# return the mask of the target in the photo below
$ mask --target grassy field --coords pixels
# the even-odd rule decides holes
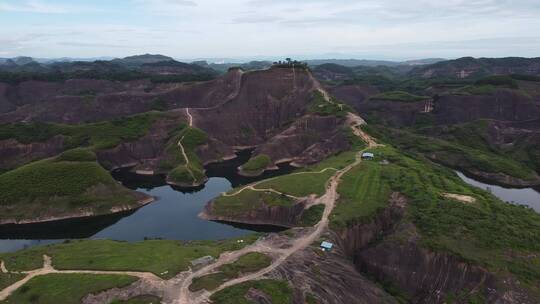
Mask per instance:
[[[336,170],[327,170],[327,171],[320,173],[292,174],[286,175],[260,183],[254,188],[261,189],[273,189],[286,194],[298,197],[303,197],[315,194],[318,196],[322,195],[325,191],[325,186],[329,178],[335,174]]]
[[[332,156],[317,164],[302,169],[298,169],[295,173],[302,172],[308,172],[308,174],[295,175],[291,174],[278,177],[265,181],[254,187],[257,189],[266,189],[270,188],[286,194],[300,197],[315,194],[319,195],[324,193],[325,186],[329,178],[336,173],[336,171],[344,168],[355,161],[355,156],[357,152],[349,151]],[[231,216],[241,215],[253,210],[261,207],[264,203],[268,205],[279,206],[291,206],[294,202],[291,198],[270,192],[258,192],[247,189],[234,196],[221,196],[216,199],[214,205],[214,215]],[[317,215],[308,213],[311,218],[304,224],[308,226]],[[242,188],[235,188],[228,193],[235,193]],[[332,168],[337,170],[330,169],[322,173],[320,171],[328,168]]]
[[[328,102],[324,97],[319,91],[314,91],[312,99],[312,103],[310,104],[309,111],[316,114],[320,115],[325,116],[333,115],[339,117],[344,117],[350,112],[354,112],[354,110],[349,106],[331,96],[330,98],[332,102]]]
[[[300,224],[302,226],[308,227],[309,226],[313,226],[319,222],[321,220],[325,207],[324,205],[315,205],[305,210],[301,217]]]
[[[391,91],[389,92],[385,92],[371,97],[370,99],[375,100],[387,100],[401,102],[417,102],[426,100],[430,98],[429,96],[422,96],[411,94],[407,92],[401,91]]]
[[[166,148],[167,158],[160,166],[161,169],[169,171],[168,176],[169,179],[174,182],[188,184],[199,184],[203,182],[205,178],[203,164],[194,151],[197,147],[206,143],[208,139],[208,135],[199,129],[182,125],[171,138],[168,143]],[[178,144],[180,140],[189,161],[189,165],[188,166],[184,156]]]
[[[431,163],[424,159],[408,157],[389,147],[376,150],[377,155],[382,155],[391,163],[385,166],[377,162],[364,162],[346,174],[338,190],[341,197],[332,215],[331,224],[332,229],[340,229],[352,224],[369,220],[383,207],[387,205],[388,195],[392,192],[400,192],[408,198],[408,203],[406,220],[414,223],[422,237],[421,241],[423,245],[434,250],[450,252],[457,255],[470,262],[484,266],[495,272],[510,273],[529,284],[540,281],[540,259],[537,255],[540,251],[540,215],[527,208],[504,203],[485,191],[465,184],[451,170]],[[467,204],[442,197],[443,192],[467,195],[475,198],[476,202]],[[508,248],[512,248],[512,254],[508,255]]]
[[[136,281],[136,278],[127,276],[107,275],[69,274],[51,274],[43,276],[39,276],[32,279],[8,298],[4,303],[23,304],[33,304],[37,303],[42,304],[78,304],[86,295],[117,287],[124,287]]]
[[[471,122],[442,127],[429,127],[418,130],[418,133],[425,134],[436,133],[437,137],[451,143],[468,147],[473,149],[495,154],[500,157],[508,159],[525,165],[533,170],[540,171],[540,144],[530,140],[517,140],[515,145],[490,145],[489,140],[490,120],[479,120]]]
[[[147,112],[149,113],[140,114],[110,121],[75,125],[68,125],[47,123],[13,124],[4,124],[0,125],[0,139],[4,139],[13,138],[22,143],[40,142],[51,138],[56,135],[64,135],[66,138],[66,144],[67,148],[73,148],[85,145],[90,146],[98,150],[112,148],[125,141],[133,141],[145,135],[150,127],[157,119],[165,114],[154,112]]]
[[[263,204],[271,206],[280,206],[289,207],[294,204],[294,200],[286,196],[277,194],[272,192],[263,192],[246,189],[237,195],[231,196],[219,196],[214,202],[213,208],[213,213],[217,215],[228,216],[233,216],[245,214],[251,210],[257,209],[263,206]],[[237,190],[233,190],[228,193],[233,193]]]
[[[213,303],[218,304],[250,304],[251,302],[246,299],[245,296],[249,289],[257,289],[270,297],[272,304],[291,304],[293,297],[291,288],[286,281],[270,280],[263,280],[251,281],[229,287],[214,294],[210,298]]]
[[[272,259],[265,254],[253,252],[242,256],[236,261],[232,263],[223,265],[219,268],[217,273],[213,273],[205,276],[194,279],[192,285],[190,285],[189,289],[194,292],[204,289],[208,291],[211,291],[217,288],[226,281],[239,277],[243,274],[252,273],[267,267],[272,263]]]
[[[535,175],[533,170],[525,165],[509,157],[494,152],[485,148],[481,148],[476,144],[478,148],[464,145],[457,142],[451,142],[431,137],[419,135],[406,131],[386,128],[379,126],[375,127],[369,126],[365,128],[373,133],[379,138],[392,144],[402,150],[411,153],[419,153],[436,157],[437,161],[464,171],[476,170],[491,173],[504,173],[508,175],[526,180],[532,180]],[[466,141],[486,142],[476,135]]]
[[[96,154],[92,151],[88,149],[84,148],[76,148],[64,152],[57,157],[56,160],[60,161],[81,162],[92,162],[97,160]]]
[[[273,189],[286,194],[301,197],[307,196],[311,194],[315,194],[319,196],[323,194],[325,190],[326,184],[330,177],[334,175],[336,171],[344,168],[355,161],[355,156],[356,152],[351,151],[332,156],[314,165],[297,170],[293,173],[305,172],[309,172],[309,174],[290,174],[271,179],[268,180],[257,185],[256,188],[261,189]],[[358,144],[356,151],[364,147],[364,144]],[[319,172],[325,169],[330,169],[320,173]]]
[[[124,205],[135,204],[137,200],[131,191],[118,184],[107,171],[95,162],[78,162],[47,159],[23,166],[0,175],[0,191],[2,195],[0,199],[0,207],[3,211],[2,218],[29,218],[40,215],[45,215],[49,212],[55,214],[63,214],[82,207],[89,208],[98,212],[105,212],[113,206],[120,204]],[[59,159],[66,158],[62,155]]]
[[[348,152],[343,152],[333,156],[331,156],[324,160],[318,163],[305,168],[302,168],[295,172],[318,172],[324,169],[329,168],[333,168],[339,170],[344,168],[355,161],[356,157],[356,151],[346,151]]]
[[[249,161],[241,166],[242,171],[246,172],[247,173],[258,173],[264,170],[271,164],[271,160],[269,156],[264,154],[263,154],[255,156],[249,159]]]
[[[46,254],[52,257],[54,267],[63,270],[106,270],[151,272],[164,278],[170,278],[182,271],[187,270],[192,260],[208,255],[216,257],[223,252],[240,249],[256,240],[258,236],[254,235],[243,237],[244,243],[238,243],[236,239],[221,241],[200,241],[183,244],[177,241],[147,241],[135,243],[120,242],[107,240],[73,241],[68,243],[32,248],[13,253],[0,254],[0,259],[4,260],[7,268],[13,271],[28,270],[40,268],[43,264],[42,255]]]
[[[331,227],[335,229],[345,227],[360,222],[364,219],[368,219],[380,208],[384,208],[387,204],[388,198],[390,194],[390,189],[383,177],[390,173],[390,167],[381,165],[375,161],[364,161],[359,165],[352,169],[344,175],[338,189],[340,199],[338,204],[331,215]],[[383,149],[377,149],[376,154],[383,153]]]
[[[7,273],[9,274],[1,273],[0,271],[0,290],[2,290],[7,287],[20,280],[24,278],[26,276],[23,274],[15,274]]]

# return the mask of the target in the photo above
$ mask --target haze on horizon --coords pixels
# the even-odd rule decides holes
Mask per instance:
[[[304,59],[327,57],[342,58],[391,59],[397,60],[433,57],[454,58],[463,56],[490,57],[520,56],[527,57],[540,57],[540,2],[536,0],[410,0],[406,1],[396,0],[233,0],[227,1],[205,0],[120,0],[116,1],[20,0],[0,0],[0,57],[30,56],[39,58],[112,56],[117,57],[146,53],[159,53],[183,59],[210,58],[274,58],[288,56]]]

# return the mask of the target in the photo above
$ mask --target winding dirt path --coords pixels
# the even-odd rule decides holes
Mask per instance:
[[[179,293],[174,302],[176,304],[180,304],[191,303],[196,304],[209,302],[209,297],[214,293],[230,286],[249,281],[258,279],[277,268],[289,257],[293,254],[308,247],[320,237],[327,229],[329,222],[329,218],[337,200],[338,196],[337,189],[342,176],[363,161],[360,156],[365,150],[379,146],[369,135],[362,131],[358,123],[354,123],[351,127],[356,135],[362,138],[366,138],[368,146],[357,154],[356,160],[330,178],[325,194],[317,199],[317,204],[323,204],[325,207],[321,220],[306,234],[294,240],[291,246],[285,249],[272,247],[271,245],[263,242],[258,242],[241,250],[227,253],[221,255],[216,262],[201,269],[187,276],[180,285]],[[190,292],[189,288],[194,278],[200,277],[214,272],[222,265],[234,262],[241,256],[250,252],[259,252],[272,254],[277,256],[270,266],[258,271],[226,282],[213,291],[200,292],[195,294]],[[349,121],[357,122],[360,118],[353,114]],[[242,191],[246,189],[250,187],[245,187],[238,191]]]
[[[190,162],[184,147],[182,143],[185,137],[185,135],[180,138],[177,144],[180,149],[183,156],[185,160],[185,167],[188,172],[190,175],[194,183],[195,183],[196,179],[194,174],[190,168],[189,166]],[[185,108],[186,115],[188,116],[188,123],[189,127],[193,127],[193,116],[189,113],[189,108]]]
[[[35,277],[51,274],[83,274],[106,275],[126,275],[135,277],[144,280],[148,283],[160,284],[163,280],[152,273],[146,272],[118,271],[71,270],[56,270],[52,265],[52,260],[49,256],[45,255],[43,257],[43,266],[42,268],[30,271],[20,272],[22,274],[27,274],[23,279],[0,291],[0,301],[6,300],[11,294]]]
[[[243,187],[235,192],[231,193],[222,193],[223,196],[232,197],[230,196],[235,196],[247,189],[255,191],[270,191],[279,194],[283,194],[293,198],[297,198],[294,196],[288,195],[280,192],[274,189],[264,189],[254,188],[258,185],[278,178],[282,176],[278,176],[276,177],[275,177],[259,181]],[[338,169],[330,167],[329,167],[316,172],[311,172],[307,171],[288,174],[288,176],[300,175],[311,174],[321,174],[329,170],[339,171]]]
[[[188,117],[188,119],[189,127],[193,127],[193,116],[190,114],[189,109],[189,108],[184,109],[186,110],[186,114]]]
[[[209,303],[210,296],[214,293],[236,284],[259,279],[277,268],[292,255],[308,247],[320,238],[327,229],[330,221],[329,219],[338,197],[337,188],[343,175],[363,161],[360,156],[363,151],[380,146],[376,141],[363,131],[360,126],[366,123],[357,115],[349,113],[348,118],[348,123],[352,129],[354,134],[359,137],[367,143],[367,147],[358,153],[354,162],[340,170],[333,168],[325,168],[318,172],[298,172],[291,175],[310,174],[320,174],[332,169],[337,172],[327,181],[326,192],[315,200],[314,204],[323,204],[325,208],[320,221],[313,227],[303,229],[299,237],[290,240],[286,248],[272,242],[271,238],[259,240],[253,244],[236,251],[222,253],[215,262],[196,271],[190,270],[182,272],[172,279],[167,281],[163,280],[154,274],[147,272],[115,271],[69,270],[56,270],[52,265],[51,258],[45,255],[43,257],[43,267],[39,269],[21,273],[26,274],[25,278],[0,291],[0,301],[7,299],[12,293],[36,276],[58,273],[64,274],[127,275],[139,278],[159,290],[164,291],[167,296],[166,303],[183,304],[191,303],[196,304]],[[232,263],[242,256],[251,252],[257,252],[267,254],[274,258],[271,265],[254,273],[248,274],[226,282],[213,291],[205,291],[193,293],[188,289],[195,278],[216,272],[223,265]],[[273,189],[255,189],[256,185],[274,179],[272,178],[246,186],[234,193],[222,195],[229,196],[234,196],[247,189],[258,191],[269,191],[281,193]],[[182,144],[183,136],[178,143],[186,162],[186,166],[190,163]],[[193,126],[193,118],[186,107],[186,114],[189,119],[189,126]],[[325,98],[331,103],[330,97],[323,89],[319,89]],[[2,261],[1,271],[9,273]]]
[[[0,261],[0,272],[3,273],[9,273],[9,272],[6,267],[4,261],[2,261],[4,260]]]

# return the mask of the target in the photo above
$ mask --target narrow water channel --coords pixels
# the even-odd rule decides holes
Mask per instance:
[[[508,188],[492,184],[489,184],[479,181],[467,176],[461,172],[456,171],[457,175],[465,182],[470,185],[477,187],[492,193],[493,195],[506,202],[514,204],[518,204],[525,205],[530,207],[537,212],[540,213],[540,192],[532,188]]]
[[[166,184],[163,176],[142,177],[125,170],[113,172],[113,177],[129,188],[148,194],[157,198],[155,202],[134,211],[120,214],[39,224],[23,225],[10,225],[0,227],[0,252],[10,252],[33,246],[61,242],[67,239],[109,239],[127,241],[137,241],[149,238],[158,239],[185,240],[213,240],[230,238],[245,235],[254,231],[277,231],[282,229],[275,227],[247,225],[234,225],[203,220],[198,217],[207,202],[234,187],[270,177],[290,172],[295,169],[287,164],[280,166],[279,170],[269,172],[257,178],[247,178],[240,176],[236,173],[236,168],[250,158],[250,151],[245,151],[238,154],[238,158],[222,163],[209,165],[206,169],[209,180],[203,187],[193,190],[180,189],[174,188]]]

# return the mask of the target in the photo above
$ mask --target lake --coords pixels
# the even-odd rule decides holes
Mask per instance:
[[[504,201],[515,204],[527,205],[533,209],[540,214],[540,192],[532,188],[508,188],[492,184],[488,184],[474,179],[465,175],[458,171],[456,171],[457,175],[465,182],[470,185],[486,190],[490,192],[495,196]]]
[[[287,164],[280,165],[280,170],[270,171],[259,177],[253,178],[243,177],[237,174],[236,168],[249,159],[251,151],[244,151],[239,153],[237,159],[209,165],[206,168],[209,179],[205,185],[197,189],[186,189],[174,188],[166,184],[164,176],[141,176],[131,173],[127,170],[120,170],[112,173],[113,177],[122,183],[127,187],[156,197],[156,201],[137,210],[119,214],[38,224],[22,225],[9,225],[0,227],[0,252],[10,252],[33,246],[61,242],[67,239],[109,239],[127,241],[140,241],[146,238],[180,240],[186,241],[193,240],[213,240],[237,237],[256,231],[279,231],[284,229],[278,227],[249,225],[232,225],[199,219],[198,215],[209,201],[232,188],[259,180],[290,172],[295,169]]]

